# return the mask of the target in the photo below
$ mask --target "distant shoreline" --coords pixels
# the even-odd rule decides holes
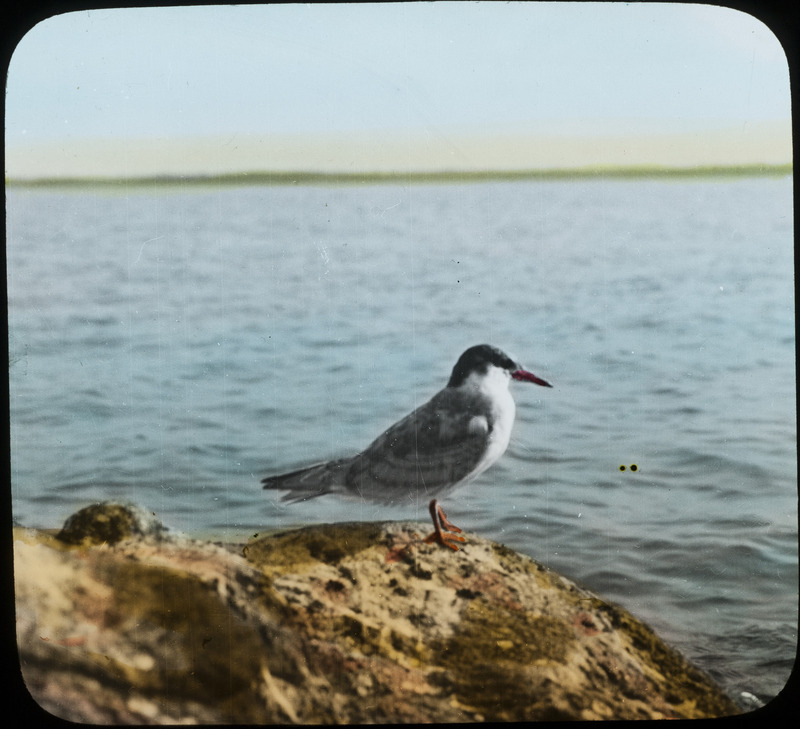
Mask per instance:
[[[229,173],[144,175],[127,177],[99,176],[66,176],[62,177],[6,178],[7,187],[41,188],[172,186],[254,186],[390,184],[438,183],[464,183],[490,181],[602,179],[644,179],[730,177],[773,177],[789,175],[794,170],[791,163],[779,164],[715,165],[683,167],[653,165],[503,170],[362,172],[258,171]]]

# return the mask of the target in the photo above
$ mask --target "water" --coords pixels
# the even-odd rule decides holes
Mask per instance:
[[[15,521],[30,526],[57,527],[71,512],[97,499],[128,499],[152,510],[172,529],[224,539],[243,539],[254,532],[320,521],[427,518],[427,497],[392,508],[332,497],[290,506],[258,487],[262,476],[320,459],[353,453],[444,385],[459,354],[474,343],[495,343],[555,386],[550,390],[514,382],[517,420],[507,456],[474,483],[444,500],[449,517],[468,531],[503,542],[576,579],[643,618],[738,697],[746,691],[766,700],[781,690],[791,669],[797,638],[797,483],[791,178],[678,181],[636,180],[535,181],[440,185],[153,188],[8,191],[8,265],[12,492]]]

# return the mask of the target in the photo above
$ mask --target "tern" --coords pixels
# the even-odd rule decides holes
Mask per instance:
[[[261,482],[266,489],[287,491],[283,501],[300,501],[331,493],[356,495],[371,501],[392,502],[404,499],[415,500],[420,492],[432,497],[429,508],[435,531],[425,541],[438,542],[458,552],[455,542],[463,542],[459,528],[449,522],[436,497],[471,481],[493,464],[507,449],[515,416],[515,404],[508,387],[511,379],[552,387],[549,383],[524,369],[502,351],[490,345],[484,344],[469,348],[460,356],[445,387],[427,402],[389,428],[358,455],[315,464],[290,472],[265,478]]]

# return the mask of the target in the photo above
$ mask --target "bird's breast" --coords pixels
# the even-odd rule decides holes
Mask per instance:
[[[515,403],[510,393],[507,391],[500,393],[496,393],[492,400],[490,421],[491,429],[490,437],[493,442],[497,443],[498,447],[502,446],[499,456],[505,450],[508,445],[515,417]]]
[[[507,389],[500,392],[494,391],[486,401],[488,412],[487,420],[488,424],[488,433],[486,449],[480,461],[469,478],[473,478],[488,468],[503,455],[508,446],[515,417],[515,404],[511,395]]]

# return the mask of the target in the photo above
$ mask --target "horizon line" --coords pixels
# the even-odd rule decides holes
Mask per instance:
[[[380,171],[364,171],[360,172],[260,170],[235,172],[117,176],[100,176],[6,177],[5,182],[7,187],[91,187],[205,185],[259,185],[393,183],[468,182],[540,179],[545,180],[595,178],[658,178],[782,176],[793,173],[793,163],[782,163],[679,166],[658,165],[620,165],[556,168],[496,170]]]

